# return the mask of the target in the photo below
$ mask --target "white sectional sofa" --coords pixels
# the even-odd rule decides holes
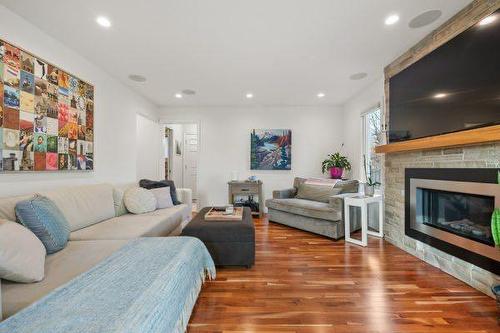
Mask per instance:
[[[97,184],[62,188],[48,192],[38,193],[52,199],[68,221],[71,229],[70,240],[64,249],[46,257],[45,266],[45,277],[42,281],[34,283],[18,283],[2,280],[0,286],[1,307],[0,312],[4,319],[12,315],[84,272],[88,270],[123,246],[131,239],[142,237],[153,237],[178,236],[191,217],[192,198],[190,189],[177,189],[178,198],[182,204],[169,208],[161,209],[145,214],[135,215],[127,212],[123,202],[123,195],[126,189],[137,184],[131,184],[116,186],[109,184]],[[17,202],[30,198],[32,194],[23,196],[0,198],[0,218],[15,221],[15,206]]]

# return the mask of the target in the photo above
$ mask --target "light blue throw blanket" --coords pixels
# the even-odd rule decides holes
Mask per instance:
[[[97,332],[108,333],[151,333],[155,332],[168,333],[185,332],[193,308],[205,277],[214,278],[216,273],[213,261],[204,244],[199,239],[188,237],[169,237],[165,238],[143,238],[132,241],[90,270],[77,277],[13,316],[0,323],[0,333],[81,333],[93,333]]]

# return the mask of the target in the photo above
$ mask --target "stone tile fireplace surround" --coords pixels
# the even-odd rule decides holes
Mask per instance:
[[[425,144],[411,148],[423,150],[409,150],[385,154],[385,182],[384,186],[385,200],[385,213],[384,228],[386,240],[432,265],[457,278],[477,289],[491,296],[491,285],[496,282],[500,283],[500,277],[488,271],[405,235],[405,168],[500,168],[500,141],[488,140],[482,140],[493,142],[480,144],[481,140],[472,140],[467,132],[462,132],[451,146],[448,141],[439,147],[452,146],[454,148],[440,148],[428,149],[439,145],[428,146]],[[473,0],[470,4],[407,51],[401,55],[385,68],[385,117],[386,131],[390,116],[389,93],[389,79],[408,66],[417,61],[433,50],[476,23],[486,16],[500,8],[500,0]],[[469,145],[460,142],[479,143],[476,145]],[[495,132],[494,137],[498,139],[498,132]],[[488,135],[482,134],[480,139]]]
[[[405,235],[405,168],[500,168],[500,142],[491,144],[424,151],[418,151],[387,154],[385,158],[385,223],[384,227],[386,240],[432,265],[461,280],[484,293],[491,295],[491,285],[495,282],[500,283],[500,277],[490,272]]]

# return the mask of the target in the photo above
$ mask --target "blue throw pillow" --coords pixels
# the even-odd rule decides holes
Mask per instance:
[[[64,248],[68,242],[70,230],[69,224],[62,213],[52,201],[45,197],[37,195],[33,198],[17,203],[15,209],[17,217],[22,224],[33,232],[41,241],[44,245],[48,254],[54,253]]]

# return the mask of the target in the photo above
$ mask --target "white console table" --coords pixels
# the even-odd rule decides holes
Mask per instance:
[[[380,195],[370,196],[356,195],[358,196],[346,197],[344,200],[344,207],[345,241],[353,243],[362,246],[367,247],[368,235],[370,235],[382,238],[383,236],[383,197]],[[351,231],[350,209],[351,206],[360,207],[361,213],[361,241],[350,237]],[[368,230],[368,205],[372,203],[378,203],[378,231],[372,231]]]

